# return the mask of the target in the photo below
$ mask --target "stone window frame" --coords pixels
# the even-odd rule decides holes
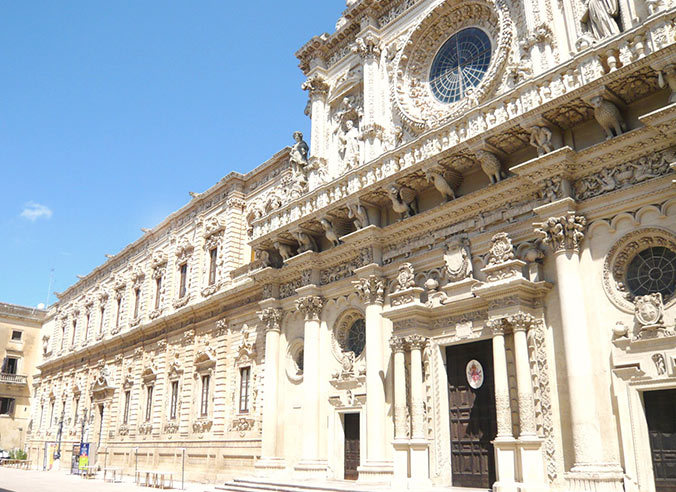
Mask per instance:
[[[635,311],[633,297],[624,284],[624,280],[628,266],[638,253],[646,249],[657,246],[665,247],[676,253],[676,235],[667,229],[660,227],[648,226],[626,233],[615,242],[606,255],[603,266],[602,281],[604,291],[612,304],[622,311],[631,314]],[[665,310],[676,304],[676,294],[664,306]]]
[[[166,397],[164,417],[165,423],[172,422],[177,422],[180,420],[181,410],[181,394],[183,390],[183,376],[184,372],[183,368],[178,365],[178,363],[171,363],[166,380],[167,388]],[[171,414],[172,396],[171,389],[174,382],[178,383],[177,395],[176,416],[172,418]]]
[[[195,383],[193,386],[193,401],[194,403],[192,411],[195,420],[209,420],[213,421],[213,417],[215,397],[215,378],[217,362],[213,350],[206,349],[197,353],[194,362],[194,371],[193,376]],[[209,376],[208,403],[207,414],[203,416],[201,412],[202,406],[202,376]]]
[[[155,403],[155,393],[157,378],[157,372],[152,366],[148,366],[143,371],[141,375],[143,383],[143,387],[145,388],[144,397],[141,401],[142,410],[141,414],[142,418],[142,423],[152,423],[153,415],[153,407]],[[152,387],[152,397],[148,399],[148,392],[150,387]],[[150,409],[147,407],[150,399]]]

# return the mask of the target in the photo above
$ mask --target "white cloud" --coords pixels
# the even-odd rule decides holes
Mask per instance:
[[[44,205],[31,201],[24,205],[24,208],[21,213],[20,216],[32,222],[34,222],[40,218],[49,219],[51,218],[53,214],[52,210],[48,207]]]

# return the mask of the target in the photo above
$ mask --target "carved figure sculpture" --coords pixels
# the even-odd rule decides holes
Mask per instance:
[[[552,142],[552,132],[547,126],[535,126],[530,129],[530,144],[537,149],[538,156],[542,156],[553,151],[554,149]]]
[[[274,246],[278,251],[282,259],[282,260],[286,260],[292,257],[293,255],[292,249],[288,244],[282,243],[276,240],[273,244]]]
[[[349,169],[358,166],[360,157],[360,147],[359,143],[360,137],[360,133],[352,120],[347,120],[345,124],[345,129],[343,134],[339,136],[340,150],[344,164],[348,170]]]
[[[357,230],[367,227],[370,223],[366,209],[358,202],[351,204],[347,204],[348,212],[348,217],[353,220],[353,222]]]
[[[619,13],[619,7],[618,0],[589,0],[586,13],[581,21],[587,22],[590,29],[595,39],[600,40],[619,33],[620,31],[615,18]]]
[[[676,103],[676,64],[669,64],[658,72],[658,83],[660,88],[664,88],[668,85],[671,90],[671,93],[668,102],[669,104]]]
[[[305,173],[305,169],[308,164],[309,145],[303,140],[303,135],[300,131],[293,132],[293,138],[295,142],[291,149],[289,160],[294,178],[301,178],[306,181]]]
[[[594,116],[596,120],[606,133],[606,140],[613,138],[613,136],[620,136],[627,128],[623,118],[619,110],[615,104],[606,100],[601,96],[595,96],[589,101],[594,108]]]
[[[400,214],[402,218],[410,217],[418,213],[418,208],[416,194],[414,190],[405,186],[399,187],[396,185],[392,185],[389,191],[389,196],[392,202],[394,211]]]
[[[501,163],[495,155],[489,152],[482,150],[478,150],[475,155],[484,173],[489,177],[491,184],[494,184],[500,181],[506,177],[505,173],[501,169]]]
[[[325,232],[326,238],[331,242],[334,247],[341,244],[339,237],[335,230],[333,224],[329,220],[325,218],[320,218],[320,222]]]
[[[299,254],[308,251],[318,251],[318,247],[316,242],[314,238],[308,234],[302,231],[299,231],[294,234],[299,244],[298,252]]]
[[[448,182],[445,178],[440,170],[430,169],[425,170],[425,176],[428,183],[433,183],[435,188],[439,191],[446,200],[449,201],[456,198],[454,191]]]

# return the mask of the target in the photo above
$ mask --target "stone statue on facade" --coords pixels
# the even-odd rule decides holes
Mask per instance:
[[[309,145],[304,141],[302,132],[297,131],[293,133],[293,138],[295,143],[291,148],[289,160],[291,167],[294,180],[301,178],[306,181],[307,179],[306,174],[306,170],[308,163]]]
[[[359,165],[360,157],[360,142],[361,136],[358,128],[357,128],[352,120],[347,120],[343,132],[339,137],[339,151],[343,161],[347,169],[351,169]]]
[[[606,140],[607,140],[620,135],[627,130],[626,124],[619,110],[615,104],[605,99],[601,96],[595,96],[589,101],[594,108],[594,116],[599,125],[603,128],[606,133]]]
[[[446,201],[454,200],[456,197],[455,193],[452,187],[446,179],[443,174],[443,169],[435,169],[433,168],[425,170],[425,176],[428,183],[432,183],[439,193],[443,196]]]
[[[670,88],[671,92],[668,102],[670,104],[676,103],[676,64],[670,64],[658,71],[658,83],[660,88],[664,88],[668,86]]]
[[[368,214],[366,210],[358,200],[356,203],[347,203],[348,213],[348,217],[353,220],[353,222],[357,230],[362,229],[370,225]]]
[[[414,189],[403,186],[392,185],[388,193],[392,203],[394,211],[400,214],[402,218],[408,218],[418,213],[418,207],[416,194]]]
[[[535,126],[530,129],[530,144],[537,149],[538,156],[542,156],[553,151],[554,149],[552,142],[552,132],[547,126]]]
[[[444,255],[445,265],[444,273],[450,282],[458,282],[463,280],[472,276],[473,269],[469,247],[469,240],[465,238],[450,240],[446,246],[446,250]]]
[[[294,233],[299,245],[298,254],[303,253],[307,251],[313,251],[317,252],[319,250],[317,244],[315,240],[312,236],[307,233],[303,231],[298,231]]]
[[[493,154],[483,150],[476,151],[476,157],[483,171],[489,178],[491,184],[496,184],[507,176],[505,174],[501,168],[501,164],[498,158]]]
[[[275,241],[273,245],[277,250],[281,256],[282,260],[286,260],[292,257],[293,255],[292,248],[287,244],[283,243],[279,241]]]
[[[618,34],[620,30],[615,19],[619,13],[619,5],[618,0],[589,0],[586,13],[584,15],[582,21],[587,23],[595,39],[600,40],[613,35]]]
[[[320,223],[325,232],[326,238],[331,242],[334,247],[341,244],[338,233],[336,231],[332,222],[325,218],[321,218]]]

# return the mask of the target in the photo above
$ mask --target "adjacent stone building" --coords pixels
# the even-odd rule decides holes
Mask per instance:
[[[40,337],[42,323],[46,313],[42,310],[9,304],[0,303],[0,355],[2,359],[0,370],[0,448],[7,451],[18,448],[23,449],[31,420],[31,398],[33,394],[33,376],[40,361],[42,341]]]
[[[188,479],[219,481],[248,475],[284,483],[307,479],[357,480],[354,489],[384,482],[396,487],[457,486],[513,490],[667,491],[675,488],[676,336],[674,332],[676,276],[676,4],[671,0],[519,0],[350,0],[333,33],[314,37],[298,53],[313,127],[310,145],[296,132],[294,143],[248,174],[230,174],[64,292],[48,314],[42,329],[48,338],[36,388],[29,448],[39,465],[60,433],[64,451],[83,437],[100,466],[180,470],[184,457]]]

